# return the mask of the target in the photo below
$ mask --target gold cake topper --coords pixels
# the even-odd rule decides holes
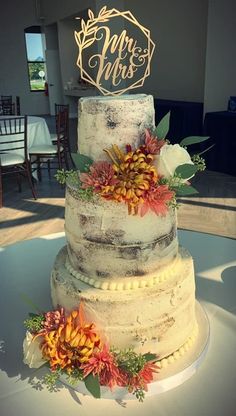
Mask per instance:
[[[143,86],[145,80],[150,74],[150,65],[155,46],[154,42],[150,39],[150,31],[140,24],[129,11],[121,12],[114,8],[108,11],[105,5],[100,11],[96,18],[93,13],[89,8],[88,13],[88,21],[81,20],[81,30],[75,33],[76,42],[79,48],[79,52],[77,64],[80,69],[81,79],[91,84],[102,92],[103,95],[119,95],[131,89]],[[126,23],[130,23],[137,35],[136,39],[128,34],[127,29],[123,28],[119,34],[113,33],[112,26],[122,25],[120,18],[124,18]]]

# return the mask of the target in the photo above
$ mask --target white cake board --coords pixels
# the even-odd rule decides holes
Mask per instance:
[[[167,365],[167,367],[161,369],[159,373],[156,376],[156,380],[148,385],[148,390],[145,394],[146,397],[162,393],[172,389],[182,384],[195,374],[205,357],[208,349],[210,334],[210,325],[206,314],[199,302],[196,302],[196,315],[198,326],[198,332],[197,337],[193,345],[185,354],[173,363]],[[127,392],[127,389],[122,387],[117,387],[112,391],[107,387],[101,386],[101,399],[126,400],[137,400],[133,394]],[[68,384],[66,376],[61,376],[59,381],[82,394],[91,396],[91,393],[86,388],[84,382],[79,382],[76,386]]]

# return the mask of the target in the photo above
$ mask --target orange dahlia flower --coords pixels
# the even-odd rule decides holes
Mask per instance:
[[[168,187],[167,185],[155,185],[150,187],[148,191],[143,194],[143,201],[141,205],[140,203],[139,209],[139,213],[142,217],[146,214],[149,209],[156,213],[156,215],[166,215],[168,208],[168,204],[173,198],[175,194],[175,192],[171,191]]]
[[[145,134],[145,143],[141,148],[144,152],[145,153],[149,154],[156,155],[160,153],[160,149],[166,144],[166,141],[163,139],[158,139],[156,136],[152,135],[150,131],[146,129]]]
[[[121,374],[119,369],[116,363],[113,355],[109,352],[108,348],[105,344],[102,351],[95,352],[91,358],[85,363],[81,365],[81,369],[83,369],[83,373],[84,377],[85,377],[91,373],[94,375],[98,375],[100,384],[103,385],[108,386],[112,388],[117,385],[121,385]]]
[[[154,377],[154,373],[158,372],[159,368],[156,364],[151,361],[150,361],[146,363],[145,363],[144,367],[141,369],[137,375],[133,376],[128,380],[128,385],[129,385],[128,389],[130,393],[137,389],[144,389],[145,391],[149,390],[147,385],[152,382]]]
[[[118,146],[113,145],[111,149],[105,149],[105,151],[113,162],[113,168],[115,172],[115,177],[117,182],[112,189],[110,187],[109,199],[113,199],[119,202],[125,202],[128,206],[129,214],[136,215],[138,212],[138,207],[140,203],[143,203],[143,196],[148,189],[150,189],[151,185],[155,184],[158,178],[156,168],[152,165],[153,157],[151,154],[145,154],[139,149],[134,151],[130,150],[125,154],[120,150]]]
[[[92,187],[96,193],[106,193],[113,190],[114,186],[117,182],[114,170],[111,164],[106,161],[99,161],[95,162],[91,165],[88,173],[80,173],[80,179],[82,183],[82,188],[85,189],[89,187]]]
[[[69,374],[74,368],[79,368],[81,364],[89,360],[95,349],[100,347],[101,342],[99,337],[94,330],[94,324],[81,324],[79,311],[73,311],[66,321],[65,325],[61,325],[57,330],[54,330],[46,334],[42,345],[42,352],[44,357],[49,361],[51,369],[54,370],[58,367],[62,369],[66,369]]]

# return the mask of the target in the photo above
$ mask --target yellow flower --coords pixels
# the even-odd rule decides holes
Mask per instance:
[[[111,149],[106,149],[104,150],[113,162],[113,169],[115,173],[114,177],[117,179],[117,183],[113,186],[108,187],[106,195],[102,194],[105,198],[109,195],[109,199],[113,199],[119,202],[125,202],[128,206],[129,214],[137,214],[139,204],[143,202],[143,197],[146,191],[148,191],[153,183],[156,183],[158,177],[156,168],[151,164],[153,160],[153,155],[149,154],[145,154],[139,149],[133,151],[129,151],[125,154],[119,149],[117,145],[113,145]]]
[[[43,356],[49,361],[52,369],[56,369],[58,367],[66,369],[69,374],[74,368],[79,367],[81,363],[87,362],[95,349],[100,347],[101,341],[99,337],[94,330],[94,324],[84,324],[79,321],[79,311],[73,311],[66,321],[65,325],[61,325],[58,329],[50,332],[45,335],[42,347]]]

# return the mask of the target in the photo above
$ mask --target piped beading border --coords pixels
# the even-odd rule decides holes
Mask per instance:
[[[162,359],[156,363],[160,368],[165,368],[169,365],[172,364],[186,354],[191,347],[192,347],[196,340],[198,333],[198,325],[196,324],[192,333],[184,344],[176,351],[167,357],[166,357]]]
[[[148,287],[152,287],[165,281],[172,277],[176,272],[176,268],[180,262],[180,255],[178,254],[171,262],[170,264],[163,266],[161,270],[154,275],[146,278],[144,277],[126,278],[114,280],[104,279],[100,279],[92,278],[83,275],[72,267],[67,256],[65,266],[68,272],[77,279],[94,287],[98,289],[105,290],[115,291],[132,290],[144,288]]]

